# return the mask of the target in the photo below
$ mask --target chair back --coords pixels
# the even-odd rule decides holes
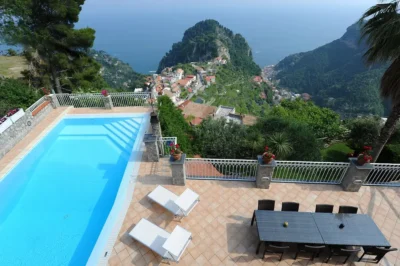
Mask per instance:
[[[295,202],[283,202],[282,204],[282,208],[281,210],[283,211],[287,211],[298,212],[299,208],[299,203]]]
[[[290,248],[290,247],[286,245],[282,246],[278,246],[270,244],[268,246],[267,244],[266,250],[274,252],[281,253]]]
[[[313,253],[321,251],[324,249],[325,249],[326,246],[324,245],[312,246],[314,245],[304,245],[304,250],[308,252]]]
[[[273,200],[259,200],[258,203],[258,210],[269,210],[273,211],[275,206],[275,201]]]
[[[333,211],[334,206],[333,205],[325,204],[318,204],[317,203],[315,212],[322,213],[332,213]]]
[[[390,248],[378,247],[374,247],[372,251],[374,255],[380,255],[384,256],[387,253],[392,251],[396,251],[399,249],[395,248]]]
[[[343,213],[356,214],[358,211],[358,207],[350,206],[340,206],[339,209],[339,213]]]
[[[340,254],[346,256],[356,253],[360,252],[361,250],[361,248],[357,247],[355,248],[348,249],[342,248],[340,250]]]

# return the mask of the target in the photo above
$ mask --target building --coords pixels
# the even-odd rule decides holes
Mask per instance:
[[[207,76],[205,77],[206,85],[209,86],[214,83],[215,83],[215,76]]]
[[[193,117],[192,121],[191,122],[192,125],[197,125],[201,123],[201,121],[208,117],[213,115],[216,111],[216,107],[197,103],[196,103],[189,100],[186,101],[177,107],[182,110],[183,115],[187,118],[188,116]]]
[[[253,78],[253,82],[260,84],[263,80],[261,76],[256,76]]]
[[[175,72],[175,76],[177,80],[179,80],[183,78],[184,70],[180,68],[178,68]]]
[[[255,124],[257,121],[257,117],[249,115],[235,114],[235,109],[234,107],[224,106],[219,106],[216,112],[215,111],[214,119],[224,118],[228,121],[229,121],[249,126]]]

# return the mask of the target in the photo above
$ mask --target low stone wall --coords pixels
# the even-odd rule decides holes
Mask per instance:
[[[49,104],[42,109],[33,116],[26,114],[1,134],[0,135],[0,159],[5,156],[5,154],[9,151],[20,141],[41,121],[53,110],[53,107]]]

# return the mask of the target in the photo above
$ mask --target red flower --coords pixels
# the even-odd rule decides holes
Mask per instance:
[[[267,147],[266,145],[264,149],[266,150],[264,151],[266,151],[270,150],[269,149],[268,145]]]
[[[102,90],[101,93],[103,96],[108,96],[108,91],[106,90]]]
[[[177,144],[174,146],[178,149],[181,147],[179,146],[181,145]]]

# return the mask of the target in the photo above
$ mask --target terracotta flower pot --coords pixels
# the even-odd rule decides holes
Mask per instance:
[[[357,160],[357,164],[361,166],[362,166],[366,163],[367,163],[362,156],[360,157],[358,157]]]
[[[272,158],[264,157],[262,158],[264,163],[267,164],[269,164],[272,160]]]
[[[172,154],[172,156],[174,160],[175,161],[180,160],[182,155],[181,153],[175,154],[176,153]]]

